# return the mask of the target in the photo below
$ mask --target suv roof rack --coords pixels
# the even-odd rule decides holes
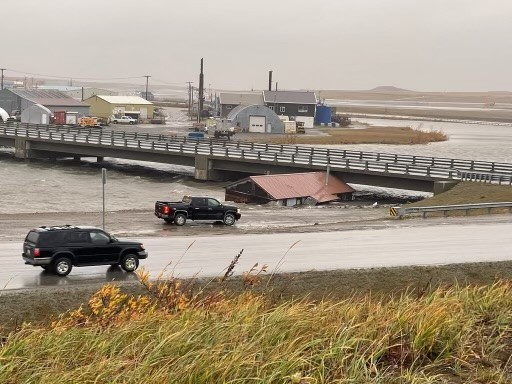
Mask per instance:
[[[49,231],[60,230],[75,229],[79,229],[79,227],[67,224],[60,226],[40,226],[39,228],[43,230]]]

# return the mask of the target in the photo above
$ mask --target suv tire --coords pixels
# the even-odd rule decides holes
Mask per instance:
[[[236,220],[235,216],[231,213],[227,213],[224,217],[223,221],[225,225],[230,226],[232,226],[236,221]]]
[[[120,264],[123,270],[127,272],[133,272],[137,269],[139,264],[139,260],[137,256],[133,254],[129,254],[125,256],[124,256]]]
[[[53,264],[53,272],[59,276],[63,277],[68,275],[71,272],[72,268],[72,264],[71,260],[67,257],[58,257]]]
[[[177,213],[174,217],[174,222],[176,226],[181,226],[185,225],[185,224],[187,220],[186,215],[182,213]]]

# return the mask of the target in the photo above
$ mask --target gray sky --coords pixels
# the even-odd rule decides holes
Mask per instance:
[[[266,89],[268,70],[273,70],[280,89],[369,89],[382,84],[423,91],[461,91],[512,90],[512,1],[506,0],[216,0],[87,0],[17,0],[2,1],[0,25],[1,46],[0,67],[27,72],[60,75],[67,77],[114,78],[148,75],[170,83],[198,82],[199,60],[205,58],[205,82],[215,88],[236,89]]]

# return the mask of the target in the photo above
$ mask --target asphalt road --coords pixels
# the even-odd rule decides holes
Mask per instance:
[[[314,233],[210,236],[160,238],[156,237],[139,239],[143,241],[150,257],[140,263],[155,277],[166,268],[176,276],[181,277],[222,275],[235,255],[244,250],[235,271],[239,273],[249,270],[255,263],[267,264],[269,273],[275,270],[281,272],[401,266],[408,265],[425,265],[508,260],[512,258],[512,226],[511,222],[481,225],[473,224],[443,225],[437,221],[436,225],[421,227],[404,227],[375,230],[358,230]],[[98,267],[74,268],[69,276],[60,278],[44,272],[41,268],[24,265],[21,256],[22,243],[14,242],[0,242],[0,289],[5,290],[98,282],[136,280],[136,275],[125,273],[118,268]]]

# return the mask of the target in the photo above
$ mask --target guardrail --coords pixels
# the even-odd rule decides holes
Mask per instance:
[[[390,208],[390,216],[402,218],[404,216],[408,214],[414,214],[421,213],[425,219],[427,213],[432,212],[442,212],[445,217],[449,211],[459,210],[458,211],[464,210],[467,216],[471,210],[478,209],[487,209],[487,213],[491,213],[492,209],[504,208],[508,208],[512,214],[512,202],[498,202],[496,203],[485,203],[471,204],[453,205],[437,206],[415,207],[404,207],[398,206]]]

